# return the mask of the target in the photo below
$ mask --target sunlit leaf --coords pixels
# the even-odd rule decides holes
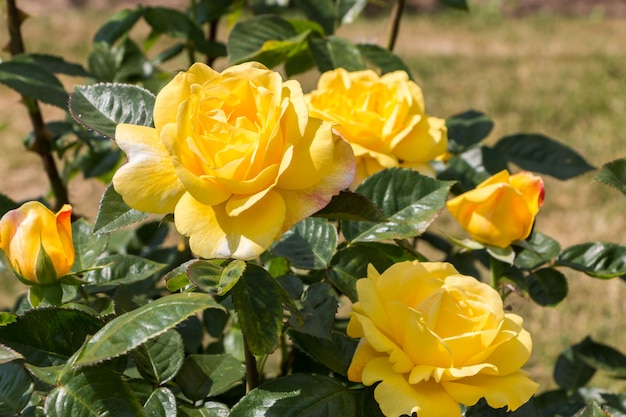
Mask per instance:
[[[0,344],[0,364],[11,362],[15,360],[21,359],[25,358],[18,352],[4,345]]]
[[[542,233],[534,230],[528,240],[524,241],[523,250],[516,255],[515,261],[515,265],[520,268],[530,270],[534,269],[555,259],[561,250],[560,245],[557,241]]]
[[[193,407],[189,405],[183,404],[179,404],[177,416],[180,417],[229,417],[229,408],[224,404],[216,402],[209,401],[198,407]]]
[[[151,417],[168,417],[176,415],[176,399],[173,393],[168,388],[162,387],[155,390],[150,396],[144,405],[144,409],[147,415]]]
[[[327,267],[334,252],[338,241],[338,236],[336,228],[325,219],[311,217],[303,220],[295,225],[281,237],[282,238],[269,249],[273,254],[288,259],[292,266],[306,270],[323,269]]]
[[[154,105],[155,96],[147,90],[134,85],[124,84],[100,83],[86,86],[76,86],[70,97],[69,106],[70,113],[77,122],[92,130],[108,138],[114,138],[117,124],[124,123],[146,126],[152,126],[152,113]]]
[[[76,362],[76,366],[86,366],[125,354],[136,347],[176,326],[188,317],[207,308],[223,308],[210,295],[201,293],[179,293],[162,297],[156,300],[115,318],[109,322],[89,340],[80,356]]]
[[[260,54],[266,41],[283,41],[298,35],[294,27],[286,20],[280,17],[273,15],[260,15],[241,20],[234,25],[229,34],[228,41],[228,50],[229,58],[232,63],[240,63],[250,60]]]
[[[626,195],[626,158],[622,158],[605,164],[600,171],[593,179],[597,181],[612,186]]]
[[[162,270],[166,265],[134,255],[114,254],[99,258],[94,265],[95,269],[88,271],[83,278],[91,288],[100,287],[116,286],[124,284],[129,284],[147,279],[156,273]]]
[[[365,62],[361,53],[356,45],[347,39],[339,36],[332,35],[327,37],[313,36],[309,37],[309,47],[319,70],[323,72],[342,67],[349,71],[356,71],[366,69]]]
[[[581,244],[571,246],[563,250],[557,259],[557,265],[563,265],[583,272],[590,276],[598,278],[607,279],[626,275],[626,246],[610,242],[588,242]]]

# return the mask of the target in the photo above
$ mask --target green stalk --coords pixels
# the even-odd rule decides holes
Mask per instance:
[[[243,338],[244,348],[245,363],[246,369],[246,392],[249,392],[255,388],[260,384],[260,378],[257,366],[257,362],[255,357],[250,350],[246,338],[244,334]]]
[[[52,149],[51,145],[52,135],[45,125],[38,102],[28,97],[22,96],[22,100],[27,108],[33,129],[35,139],[29,149],[40,155],[44,168],[49,180],[54,194],[56,198],[56,207],[57,211],[63,204],[69,204],[69,199],[67,189],[61,178],[55,161],[52,154]],[[14,56],[25,52],[23,38],[21,32],[21,16],[15,0],[6,0],[7,12],[7,23],[9,34],[9,53]]]
[[[387,45],[387,49],[392,52],[396,43],[399,31],[401,19],[406,5],[406,0],[396,0],[390,18],[391,23],[389,35]]]

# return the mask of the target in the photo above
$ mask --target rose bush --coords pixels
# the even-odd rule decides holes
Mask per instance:
[[[531,232],[535,217],[543,203],[544,197],[543,179],[528,172],[521,172],[510,176],[509,171],[503,170],[476,186],[476,188],[447,201],[447,207],[450,212],[473,239],[479,242],[503,248],[508,246],[516,240],[522,240],[527,238]]]
[[[357,174],[352,185],[353,189],[367,177],[385,168],[402,167],[414,169],[424,173],[432,174],[429,162],[445,153],[447,149],[447,134],[444,120],[426,114],[422,91],[416,83],[410,80],[407,73],[403,71],[396,71],[380,76],[371,70],[349,72],[341,67],[321,74],[316,89],[306,96],[311,115],[334,123],[336,128],[352,145],[357,161]]]
[[[375,390],[375,397],[384,415],[391,417],[417,412],[420,417],[461,416],[459,403],[469,406],[484,397],[490,406],[497,408],[506,407],[513,411],[525,403],[537,389],[538,385],[527,377],[520,369],[529,358],[532,347],[530,334],[522,328],[522,319],[517,315],[504,312],[502,299],[496,290],[472,277],[461,275],[450,263],[412,262],[395,263],[380,275],[370,264],[367,278],[356,281],[359,301],[353,305],[353,312],[347,330],[349,336],[361,338],[348,372],[349,380],[371,385],[380,381]]]
[[[0,221],[0,248],[5,254],[12,269],[25,283],[48,284],[56,282],[58,278],[68,274],[73,265],[75,258],[75,252],[72,240],[71,218],[72,210],[71,205],[65,205],[55,214],[42,204],[32,200],[19,207],[6,213]]]
[[[113,179],[115,189],[131,207],[148,212],[161,214],[174,212],[176,227],[180,233],[190,237],[191,250],[202,257],[253,259],[267,249],[275,239],[296,223],[325,206],[332,197],[351,183],[354,175],[355,161],[349,145],[333,133],[331,124],[309,116],[299,83],[292,80],[284,82],[279,74],[257,63],[248,63],[230,67],[220,74],[205,64],[195,63],[188,71],[180,73],[158,93],[154,110],[154,128],[125,124],[117,126],[116,141],[128,157],[129,163],[117,171]]]

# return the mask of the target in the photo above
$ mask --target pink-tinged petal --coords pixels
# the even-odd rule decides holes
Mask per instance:
[[[296,223],[318,211],[327,205],[330,201],[332,197],[348,187],[354,178],[355,170],[355,162],[353,153],[349,144],[342,139],[337,139],[334,146],[333,161],[329,169],[322,178],[322,179],[312,186],[301,190],[289,190],[278,188],[274,189],[281,194],[285,202],[287,209],[285,217],[285,223],[283,227],[283,232],[289,229]]]
[[[520,173],[512,175],[509,179],[511,185],[517,190],[518,190],[526,202],[532,215],[536,215],[543,203],[544,199],[544,187],[542,178],[534,175],[528,172],[520,172]]]
[[[442,386],[448,393],[452,397],[459,402],[468,406],[474,405],[480,399],[484,397],[492,408],[500,408],[508,406],[508,410],[513,411],[525,404],[538,389],[538,384],[531,380],[526,374],[521,371],[516,372],[505,376],[481,375],[464,378],[454,381],[442,381]]]
[[[188,193],[181,198],[175,210],[175,225],[180,233],[189,237],[191,250],[199,256],[210,259],[215,258],[233,258],[247,260],[256,258],[268,248],[280,234],[285,214],[285,205],[280,195],[271,191],[266,196],[251,207],[237,216],[229,216],[225,210],[225,204],[213,206],[205,205],[195,199]]]
[[[376,387],[374,396],[384,415],[388,417],[395,417],[405,414],[411,415],[414,411],[421,417],[461,417],[461,412],[459,403],[443,390],[441,386],[433,381],[409,384],[404,375],[396,373],[384,358],[375,358],[365,365],[363,372],[363,384],[370,385],[378,381],[383,381]]]
[[[113,177],[113,185],[115,189],[129,206],[142,211],[159,214],[173,213],[176,204],[185,191],[175,172],[170,156],[158,136],[155,129],[138,125],[119,124],[116,130],[116,141],[118,145],[127,155],[129,162],[118,170]]]

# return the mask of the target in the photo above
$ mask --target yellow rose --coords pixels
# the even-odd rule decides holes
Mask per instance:
[[[399,167],[411,168],[426,174],[433,174],[428,163],[447,151],[447,132],[444,120],[426,115],[422,92],[418,85],[409,79],[405,71],[397,71],[379,76],[371,70],[348,72],[342,67],[322,74],[319,80],[317,89],[306,96],[311,115],[334,123],[337,130],[352,145],[357,161],[357,173],[351,188],[355,187],[367,177],[386,168]]]
[[[14,271],[23,281],[41,284],[50,284],[68,273],[72,267],[75,259],[75,253],[72,240],[71,217],[72,209],[70,205],[64,205],[58,213],[54,213],[40,203],[35,201],[25,203],[20,207],[5,214],[0,221],[0,247]]]
[[[489,405],[496,408],[508,406],[508,410],[515,410],[529,400],[538,387],[520,369],[530,356],[532,345],[530,334],[522,328],[522,319],[516,314],[504,313],[502,299],[494,289],[472,277],[460,275],[450,263],[399,262],[380,274],[370,265],[367,278],[357,281],[358,302],[354,304],[347,331],[350,336],[361,338],[348,371],[348,379],[370,385],[380,381],[373,394],[385,416],[394,417],[415,412],[421,417],[461,417],[460,404],[471,406],[484,397]]]
[[[508,171],[503,170],[480,184],[476,188],[447,201],[447,207],[450,212],[474,240],[490,245],[504,248],[510,245],[513,241],[526,239],[531,231],[535,217],[543,203],[544,195],[543,182],[541,178],[525,171],[511,176]]]
[[[283,81],[279,74],[257,63],[247,63],[231,67],[220,73],[201,63],[196,63],[186,72],[180,73],[157,94],[154,112],[154,128],[125,124],[118,125],[115,139],[130,161],[117,171],[113,179],[114,187],[128,205],[139,210],[159,214],[174,213],[175,225],[180,233],[190,237],[191,250],[203,257],[253,259],[269,247],[274,240],[296,223],[324,207],[336,193],[348,187],[354,177],[355,161],[349,144],[333,133],[331,124],[309,116],[300,85],[295,81]]]

